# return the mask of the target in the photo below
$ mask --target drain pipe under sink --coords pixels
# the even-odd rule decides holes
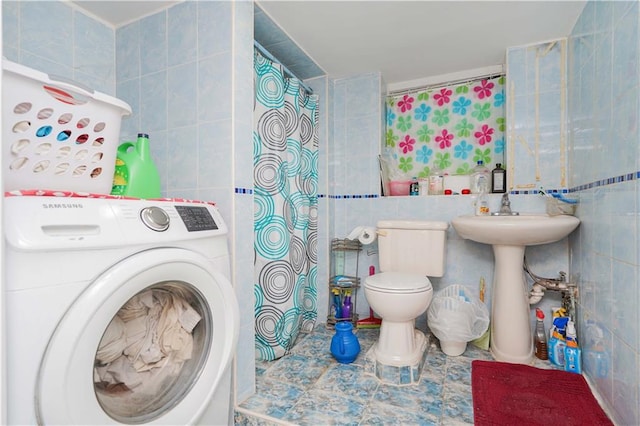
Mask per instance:
[[[525,256],[523,267],[526,273],[533,279],[534,283],[530,292],[529,293],[529,304],[532,305],[539,303],[543,298],[545,290],[560,291],[567,291],[570,287],[567,283],[566,273],[561,271],[558,278],[544,278],[536,275],[529,270]]]

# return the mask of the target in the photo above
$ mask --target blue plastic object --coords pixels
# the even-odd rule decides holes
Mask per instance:
[[[552,193],[551,195],[555,198],[569,204],[577,204],[578,202],[578,200],[571,199],[565,198],[563,194],[559,193]]]
[[[360,345],[356,336],[353,332],[353,325],[349,322],[343,322],[336,323],[335,328],[336,332],[332,338],[330,349],[332,354],[337,361],[344,364],[352,363],[357,357],[360,351]]]

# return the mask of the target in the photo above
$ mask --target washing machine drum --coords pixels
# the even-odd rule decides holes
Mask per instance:
[[[42,362],[38,379],[37,414],[42,424],[194,424],[207,407],[222,375],[229,366],[237,340],[238,330],[238,308],[234,293],[228,280],[213,268],[212,264],[197,253],[181,249],[158,249],[140,253],[119,263],[102,275],[84,291],[65,315],[54,333]]]
[[[394,272],[383,272],[365,278],[365,287],[375,291],[391,293],[420,293],[426,291],[432,290],[432,286],[430,280],[425,276],[410,273]]]

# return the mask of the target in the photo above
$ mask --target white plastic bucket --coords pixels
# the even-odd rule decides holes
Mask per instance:
[[[443,341],[442,339],[440,342],[441,348],[444,353],[449,356],[458,356],[462,354],[466,350],[467,342]]]

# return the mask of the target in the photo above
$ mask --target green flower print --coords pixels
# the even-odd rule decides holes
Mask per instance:
[[[411,116],[399,116],[398,118],[398,122],[396,127],[401,131],[403,132],[407,132],[412,126],[411,120]]]
[[[460,175],[464,175],[471,174],[472,170],[468,163],[463,163],[461,166],[456,169],[455,174]]]
[[[428,178],[430,174],[430,170],[429,167],[424,167],[418,174],[417,178]]]
[[[472,131],[474,127],[470,122],[469,124],[466,118],[463,118],[459,123],[455,125],[456,135],[461,138],[468,137],[470,136]]]
[[[400,160],[398,167],[399,169],[406,173],[411,170],[413,169],[413,158],[411,157],[400,157],[399,162]]]
[[[498,83],[503,86],[504,86],[505,82],[506,81],[505,76],[501,76],[500,78],[499,76]]]
[[[443,153],[441,152],[436,154],[436,157],[434,162],[437,166],[439,169],[444,170],[451,166],[452,162],[449,153]]]
[[[483,121],[487,119],[491,116],[491,104],[492,103],[488,102],[483,104],[477,103],[473,105],[474,111],[470,114],[474,117],[479,121]]]
[[[496,119],[496,122],[498,126],[499,131],[504,132],[506,128],[505,119],[504,117],[500,117]]]
[[[469,92],[469,87],[466,85],[461,85],[456,88],[456,94],[465,94]]]
[[[400,137],[394,134],[392,129],[388,129],[386,133],[386,141],[385,145],[388,147],[395,147],[397,142],[399,138]]]
[[[477,163],[477,161],[483,161],[485,165],[486,165],[490,164],[491,160],[491,149],[489,148],[482,150],[480,148],[476,148],[473,159],[473,161]]]
[[[431,141],[431,137],[434,133],[434,129],[429,129],[428,125],[424,125],[418,130],[417,134],[419,142],[423,142],[427,143]]]
[[[434,110],[434,116],[432,120],[435,123],[439,126],[442,126],[446,124],[450,121],[449,112],[449,108],[444,108],[446,109],[438,110],[439,109]]]
[[[418,93],[417,100],[420,101],[427,101],[429,98],[429,93],[427,92],[423,92],[419,94]]]

